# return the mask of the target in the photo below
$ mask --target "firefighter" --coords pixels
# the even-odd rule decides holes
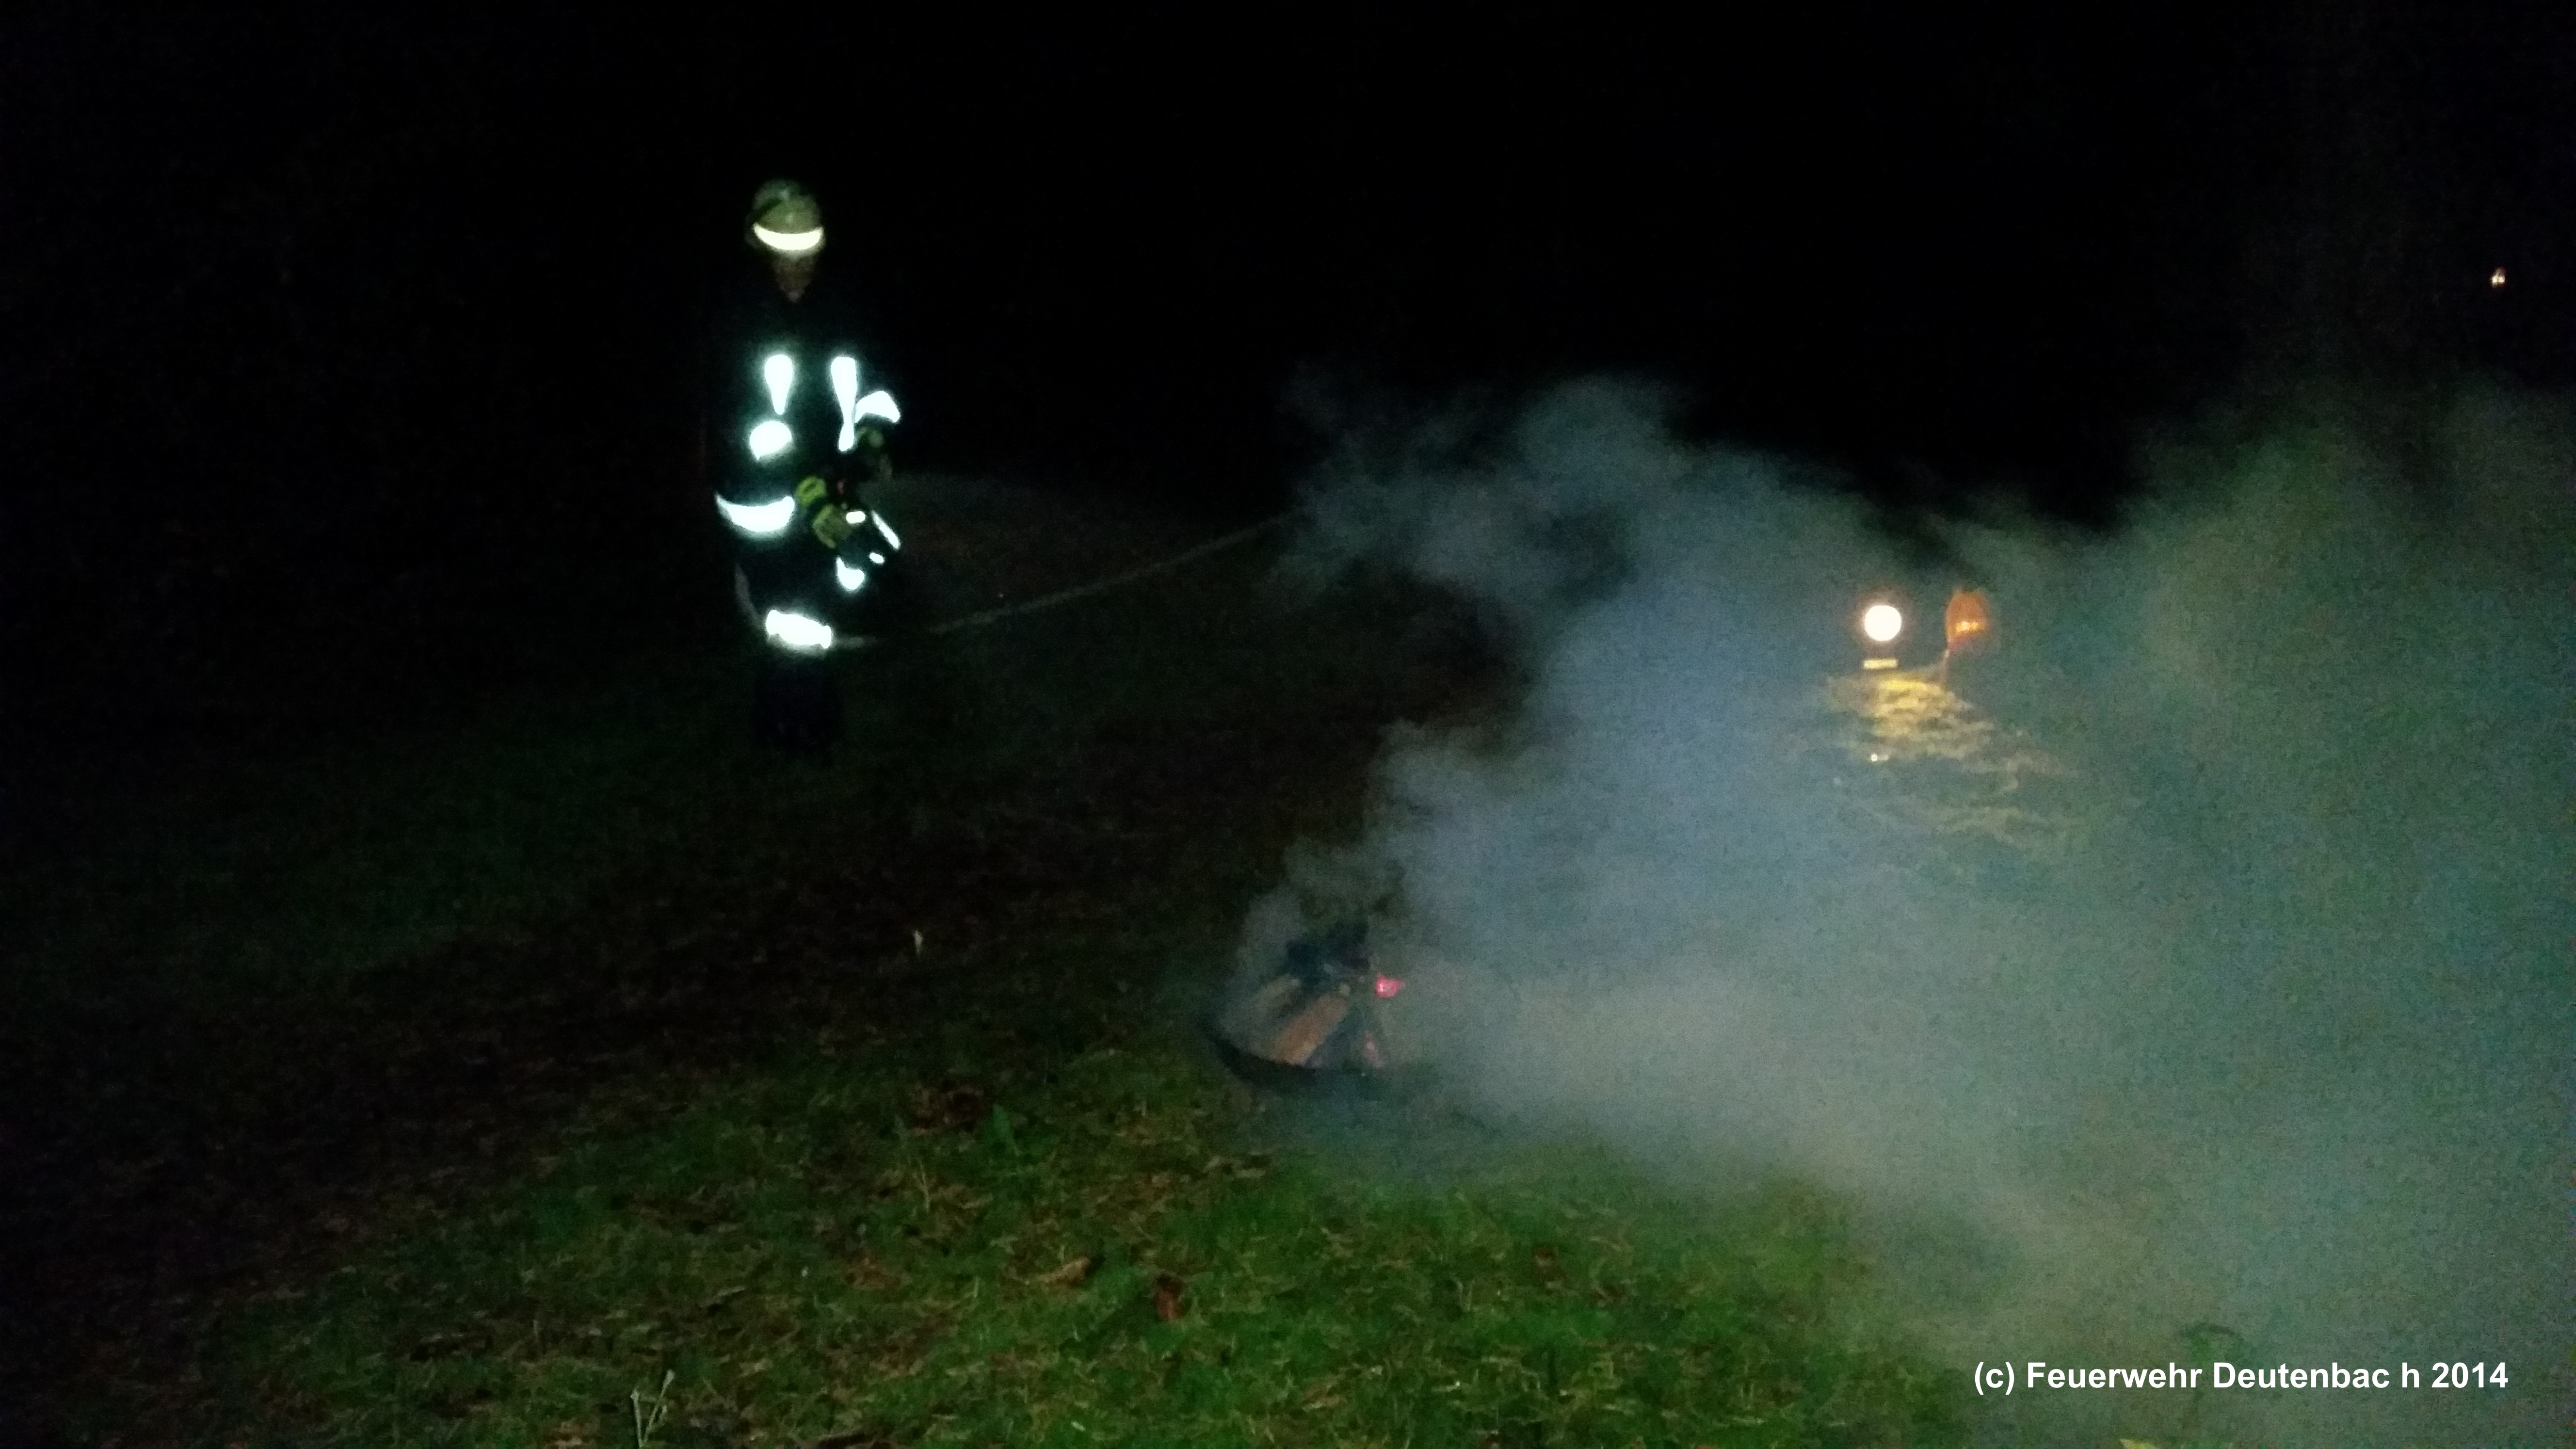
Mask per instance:
[[[794,751],[826,748],[840,731],[840,697],[826,666],[832,651],[891,624],[891,564],[903,544],[893,524],[873,507],[868,488],[890,477],[885,431],[902,413],[857,342],[867,335],[856,300],[839,273],[824,266],[826,232],[817,200],[795,181],[762,185],[753,200],[745,236],[755,259],[722,306],[716,331],[706,446],[718,511],[736,540],[736,599],[762,636],[764,660],[754,711],[763,740]]]

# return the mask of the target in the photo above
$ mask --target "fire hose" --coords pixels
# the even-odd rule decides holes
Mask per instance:
[[[965,631],[1048,610],[1127,587],[1247,542],[1281,525],[1293,515],[1285,511],[1182,551],[1109,576],[1061,589],[1032,599],[993,607],[937,623],[921,631],[925,637]],[[835,651],[857,651],[881,643],[884,636],[862,635],[834,641]]]

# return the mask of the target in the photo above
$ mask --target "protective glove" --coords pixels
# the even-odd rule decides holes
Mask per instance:
[[[801,508],[808,512],[810,529],[825,548],[836,552],[854,529],[845,506],[832,496],[833,489],[823,478],[809,476],[798,484],[795,495]]]
[[[854,530],[847,508],[838,503],[828,503],[814,511],[811,527],[815,536],[824,547],[837,553]]]

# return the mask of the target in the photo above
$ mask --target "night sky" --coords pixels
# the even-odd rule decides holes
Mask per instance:
[[[1605,369],[1672,383],[1694,430],[1823,459],[1887,500],[1936,505],[1997,483],[2081,520],[2113,517],[2140,425],[2314,369],[2425,381],[2477,368],[2549,385],[2570,380],[2571,47],[2551,8],[2268,4],[2179,20],[2160,7],[1796,8],[1692,29],[1299,8],[1246,22],[872,18],[867,24],[533,20],[425,25],[339,18],[18,20],[0,54],[9,465],[0,482],[8,670],[26,738],[141,733],[290,691],[317,654],[344,662],[339,691],[397,706],[640,638],[722,636],[722,545],[692,463],[705,297],[744,257],[741,209],[765,177],[801,177],[826,203],[833,265],[863,279],[884,324],[873,348],[904,389],[899,465],[1128,493],[1227,519],[1274,507],[1319,445],[1289,400],[1323,395],[1393,412]]]

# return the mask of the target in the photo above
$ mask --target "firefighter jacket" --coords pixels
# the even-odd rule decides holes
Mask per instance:
[[[901,417],[894,395],[858,346],[864,319],[826,260],[799,298],[787,298],[765,266],[758,267],[716,308],[710,348],[702,446],[717,509],[737,541],[737,597],[749,615],[785,646],[829,648],[836,628],[848,629],[884,588],[872,586],[901,542],[888,521],[866,501],[866,486],[889,475],[884,431]]]
[[[861,319],[826,261],[802,296],[791,301],[762,268],[720,308],[710,358],[709,406],[705,447],[720,510],[747,539],[783,538],[798,528],[816,533],[826,548],[839,548],[843,514],[860,509],[863,487],[888,475],[884,430],[901,417],[893,394],[858,345]]]

